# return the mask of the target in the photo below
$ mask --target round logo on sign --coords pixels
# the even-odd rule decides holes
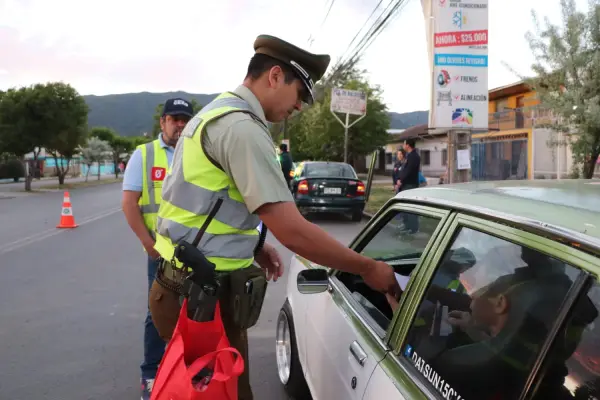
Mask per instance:
[[[162,179],[163,171],[163,170],[158,168],[156,169],[155,170],[155,179],[159,180]]]
[[[71,211],[70,213],[70,209],[66,208],[65,207],[62,211],[62,214],[65,215],[70,215]]]

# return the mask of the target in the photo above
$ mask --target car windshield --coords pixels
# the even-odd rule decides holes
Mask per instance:
[[[336,163],[310,163],[305,166],[305,176],[310,177],[327,177],[356,178],[356,174],[350,165],[346,164]]]

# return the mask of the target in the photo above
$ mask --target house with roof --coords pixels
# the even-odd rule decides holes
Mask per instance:
[[[569,178],[573,167],[573,157],[570,147],[565,142],[566,136],[543,126],[555,120],[555,116],[541,104],[537,95],[524,81],[489,90],[488,121],[488,130],[483,132],[473,132],[471,138],[471,166],[472,180],[543,179]],[[432,177],[443,176],[446,172],[448,161],[447,143],[448,139],[446,132],[436,133],[430,129],[426,123],[408,128],[401,132],[389,135],[389,141],[385,148],[385,158],[384,169],[377,172],[390,174],[396,158],[396,151],[408,137],[417,140],[416,146],[421,156],[422,171],[425,176]],[[600,176],[600,160],[596,174]]]

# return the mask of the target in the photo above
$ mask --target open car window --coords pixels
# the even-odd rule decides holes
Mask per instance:
[[[393,267],[399,284],[404,290],[410,279],[411,274],[417,266],[424,251],[441,221],[439,217],[423,215],[413,212],[392,210],[384,224],[373,228],[377,230],[370,238],[366,244],[361,244],[362,249],[360,253],[368,257],[384,261]],[[365,284],[360,276],[344,272],[334,275],[350,292],[353,300],[357,302],[361,309],[383,333],[387,329],[394,313],[384,295],[373,290]]]
[[[391,216],[389,220],[362,249],[361,254],[365,256],[386,262],[392,265],[399,264],[403,261],[411,261],[415,262],[419,260],[440,222],[440,218],[421,215],[409,212],[398,212]]]

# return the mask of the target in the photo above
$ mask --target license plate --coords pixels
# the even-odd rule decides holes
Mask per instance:
[[[324,188],[324,194],[333,194],[333,195],[337,194],[341,194],[341,188]]]

